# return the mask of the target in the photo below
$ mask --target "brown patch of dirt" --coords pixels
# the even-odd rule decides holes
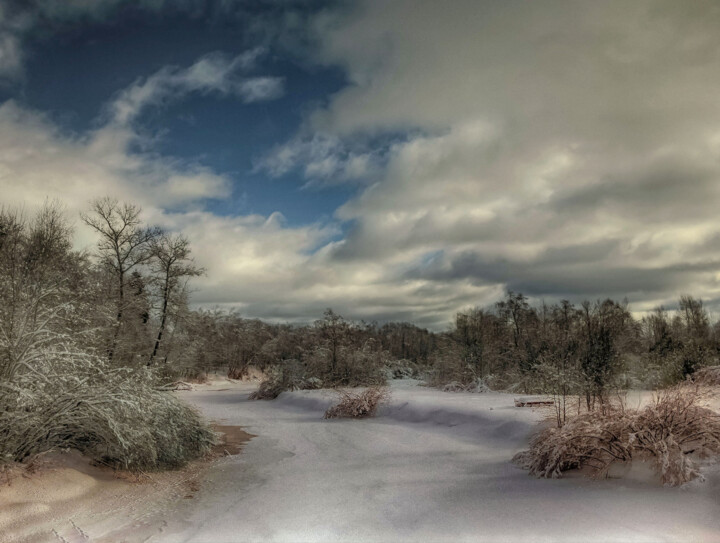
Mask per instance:
[[[219,442],[205,458],[191,462],[181,469],[146,473],[121,471],[96,463],[76,452],[61,453],[57,452],[40,455],[27,464],[4,465],[0,469],[0,541],[35,543],[58,540],[73,541],[92,541],[98,543],[116,543],[120,541],[141,541],[164,530],[163,521],[185,499],[192,499],[201,488],[204,474],[213,461],[228,455],[237,455],[253,436],[238,426],[213,425],[214,430],[221,434]]]
[[[213,447],[212,454],[217,456],[238,455],[242,450],[244,445],[251,439],[256,436],[247,432],[241,426],[221,425],[213,425],[214,430],[222,434],[219,443]]]

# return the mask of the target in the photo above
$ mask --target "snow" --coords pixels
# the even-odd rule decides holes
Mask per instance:
[[[247,444],[242,454],[221,460],[206,472],[200,492],[191,500],[185,500],[162,531],[148,540],[157,542],[304,541],[720,541],[720,470],[715,466],[706,467],[706,482],[695,482],[678,489],[661,487],[638,465],[625,478],[594,481],[577,474],[560,480],[537,480],[509,461],[516,452],[523,450],[543,415],[536,409],[514,407],[513,396],[500,393],[446,393],[419,386],[413,381],[394,381],[391,404],[380,409],[376,418],[360,420],[323,420],[323,413],[335,398],[329,390],[286,392],[274,401],[247,401],[256,384],[231,385],[225,390],[209,387],[177,393],[218,423],[243,426],[256,437]]]
[[[257,384],[222,381],[177,393],[220,425],[242,426],[255,436],[238,455],[194,464],[182,471],[150,474],[150,483],[133,484],[90,465],[76,454],[58,456],[56,465],[28,479],[17,477],[10,487],[0,486],[0,541],[92,541],[96,543],[145,542],[149,543],[287,541],[383,541],[720,541],[720,465],[705,466],[706,479],[677,488],[661,487],[647,465],[618,466],[612,472],[616,479],[593,481],[577,473],[560,480],[539,480],[510,462],[515,453],[526,448],[530,435],[539,428],[543,410],[514,407],[514,396],[500,393],[446,393],[417,385],[416,381],[394,381],[391,404],[381,408],[374,420],[323,419],[324,410],[336,400],[332,392],[321,390],[284,393],[274,401],[247,401]]]

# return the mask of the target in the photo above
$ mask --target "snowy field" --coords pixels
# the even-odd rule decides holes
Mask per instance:
[[[179,394],[202,410],[207,417],[223,424],[242,425],[256,436],[240,455],[219,460],[208,472],[195,499],[185,501],[161,533],[148,540],[168,542],[295,541],[575,541],[720,541],[720,469],[706,468],[706,482],[694,482],[682,488],[665,488],[634,470],[627,478],[593,481],[577,475],[558,480],[537,480],[509,461],[515,453],[525,448],[541,417],[537,411],[513,407],[513,396],[499,393],[476,394],[446,393],[418,386],[414,381],[395,381],[391,404],[381,409],[375,420],[323,420],[323,413],[334,397],[327,390],[284,393],[275,401],[247,401],[253,385],[217,385]]]

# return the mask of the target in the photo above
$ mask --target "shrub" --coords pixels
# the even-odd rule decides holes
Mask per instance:
[[[352,418],[364,418],[374,416],[379,405],[388,401],[390,397],[390,391],[383,387],[371,387],[361,392],[353,392],[345,390],[338,391],[339,398],[339,403],[329,408],[325,413],[324,418],[328,419],[333,418],[347,417]]]
[[[252,400],[269,400],[277,398],[281,393],[289,389],[289,385],[282,377],[282,371],[274,370],[276,371],[270,370],[268,378],[262,381],[256,391],[250,394],[249,399]]]
[[[340,386],[348,387],[371,386],[377,386],[385,384],[386,378],[384,367],[387,360],[387,353],[374,350],[373,342],[369,342],[361,348],[355,348],[351,346],[338,348],[336,354],[324,347],[318,347],[307,357],[308,373],[322,380],[325,386],[331,387]]]
[[[246,376],[247,372],[247,366],[240,367],[234,366],[229,366],[227,373],[227,377],[234,380],[239,380]]]
[[[691,455],[699,457],[720,453],[720,416],[699,404],[705,395],[697,385],[681,384],[665,391],[656,396],[651,404],[641,409],[625,409],[621,406],[608,409],[603,413],[592,412],[578,416],[560,428],[547,428],[532,440],[530,450],[516,455],[514,460],[530,470],[533,475],[550,478],[560,477],[565,470],[588,466],[595,476],[606,476],[611,465],[616,462],[627,462],[637,459],[651,459],[664,484],[679,485],[691,480],[699,475],[697,466]]]
[[[22,461],[34,455],[56,448],[74,448],[97,460],[125,469],[149,469],[178,466],[207,452],[216,439],[214,434],[195,411],[169,392],[158,388],[154,373],[147,369],[112,368],[102,359],[70,349],[40,352],[35,358],[33,371],[18,372],[14,378],[0,385],[0,459]]]
[[[306,377],[304,368],[302,364],[295,360],[288,360],[283,362],[283,366],[276,366],[268,370],[266,379],[261,382],[258,389],[248,397],[252,400],[270,400],[275,398],[285,391],[292,390],[318,389],[322,387],[323,383],[320,379],[313,377]]]
[[[720,366],[710,366],[697,370],[693,375],[693,381],[696,383],[707,386],[716,386],[720,385]]]
[[[406,379],[417,378],[420,374],[418,364],[410,360],[404,359],[397,360],[391,360],[387,362],[384,368],[384,372],[386,379],[390,380],[393,379]]]

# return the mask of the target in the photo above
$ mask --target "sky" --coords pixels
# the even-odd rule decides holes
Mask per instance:
[[[314,321],[328,307],[349,318],[383,322],[395,319],[444,330],[457,311],[494,303],[508,290],[523,292],[534,301],[627,299],[634,312],[674,306],[681,293],[701,297],[714,313],[720,306],[720,6],[714,1],[551,1],[414,0],[333,2],[310,0],[0,0],[0,204],[34,210],[47,199],[60,199],[75,224],[78,247],[92,247],[94,239],[78,218],[93,198],[107,195],[141,205],[146,221],[186,235],[206,276],[194,281],[193,305],[235,309],[242,315],[286,322]]]

